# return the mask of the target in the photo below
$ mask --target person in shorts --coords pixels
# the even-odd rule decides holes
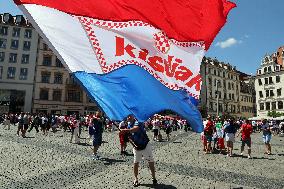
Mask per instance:
[[[128,139],[128,135],[129,134],[120,132],[119,135],[120,143],[121,151],[121,155],[128,155],[128,153],[126,151]],[[120,130],[128,128],[127,127],[127,121],[124,120],[119,123],[119,128]]]
[[[212,121],[210,116],[208,116],[208,119],[204,129],[204,136],[207,142],[206,151],[205,153],[207,154],[213,151],[212,150],[211,144],[214,130],[214,126],[213,121]]]
[[[241,135],[241,139],[242,143],[241,148],[241,155],[243,155],[243,153],[245,145],[249,146],[248,147],[248,157],[250,160],[251,156],[251,135],[253,131],[253,127],[252,126],[249,122],[249,120],[246,120],[245,123],[243,123],[237,136],[238,137],[240,133]]]
[[[119,132],[124,133],[129,133],[130,137],[130,141],[131,140],[133,144],[134,164],[133,169],[134,175],[135,181],[134,179],[133,186],[135,187],[139,186],[138,175],[139,162],[142,160],[142,157],[147,161],[151,172],[153,184],[157,184],[157,181],[155,175],[155,171],[154,160],[152,152],[152,147],[150,143],[149,145],[149,139],[146,133],[146,131],[143,123],[138,123],[135,119],[133,115],[129,115],[127,118],[128,122],[128,126],[127,129],[123,129]]]
[[[103,124],[104,122],[100,111],[97,111],[95,115],[92,120],[92,126],[93,144],[93,159],[99,160],[100,158],[100,157],[97,153],[98,150],[102,143],[102,137],[104,124]]]
[[[236,126],[235,125],[233,120],[230,120],[229,124],[227,124],[224,128],[225,135],[225,139],[227,143],[227,156],[230,157],[234,154],[232,153],[233,149],[233,144],[235,141]]]
[[[264,153],[270,155],[271,153],[271,148],[270,141],[272,137],[271,130],[271,129],[266,119],[264,120],[263,121],[262,129],[263,133],[263,141],[265,144],[266,152]]]

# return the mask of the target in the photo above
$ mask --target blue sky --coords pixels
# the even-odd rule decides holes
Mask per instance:
[[[223,28],[214,41],[206,56],[215,57],[219,60],[230,64],[236,66],[238,70],[250,74],[256,74],[256,69],[260,66],[260,62],[263,56],[267,53],[271,54],[276,51],[279,47],[284,45],[284,0],[230,0],[236,3],[238,7],[232,10],[229,15],[227,24]],[[0,0],[0,13],[9,12],[14,15],[17,14],[21,14],[20,10],[14,5],[12,0]]]

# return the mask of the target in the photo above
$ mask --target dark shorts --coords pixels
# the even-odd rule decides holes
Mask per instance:
[[[246,146],[251,147],[251,139],[244,139],[246,140],[242,139],[242,146],[248,145]]]
[[[211,142],[212,140],[212,135],[205,135],[205,138],[207,142]]]
[[[93,142],[93,146],[101,146],[102,142],[102,135],[94,135]]]
[[[24,124],[23,127],[24,130],[27,130],[28,128],[28,124]]]
[[[158,129],[153,129],[154,135],[154,136],[158,136]]]

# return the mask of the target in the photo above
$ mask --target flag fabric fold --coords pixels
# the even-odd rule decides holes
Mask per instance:
[[[172,110],[185,118],[196,132],[201,132],[203,128],[200,114],[196,106],[200,93],[201,85],[200,64],[205,53],[221,28],[225,24],[228,13],[236,5],[226,0],[184,0],[170,1],[160,0],[155,2],[148,0],[141,1],[113,0],[108,1],[94,0],[85,1],[69,0],[14,0],[49,46],[86,91],[98,104],[111,119],[120,120],[132,113],[140,121],[144,121],[153,114],[168,109]]]

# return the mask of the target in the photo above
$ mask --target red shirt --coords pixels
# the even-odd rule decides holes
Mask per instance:
[[[242,136],[241,136],[243,141],[244,140],[250,139],[250,135],[252,134],[253,128],[252,130],[252,125],[248,124],[242,124],[241,129],[242,127]]]
[[[204,130],[204,134],[207,135],[212,135],[213,133],[213,126],[214,126],[212,121],[208,120]]]

